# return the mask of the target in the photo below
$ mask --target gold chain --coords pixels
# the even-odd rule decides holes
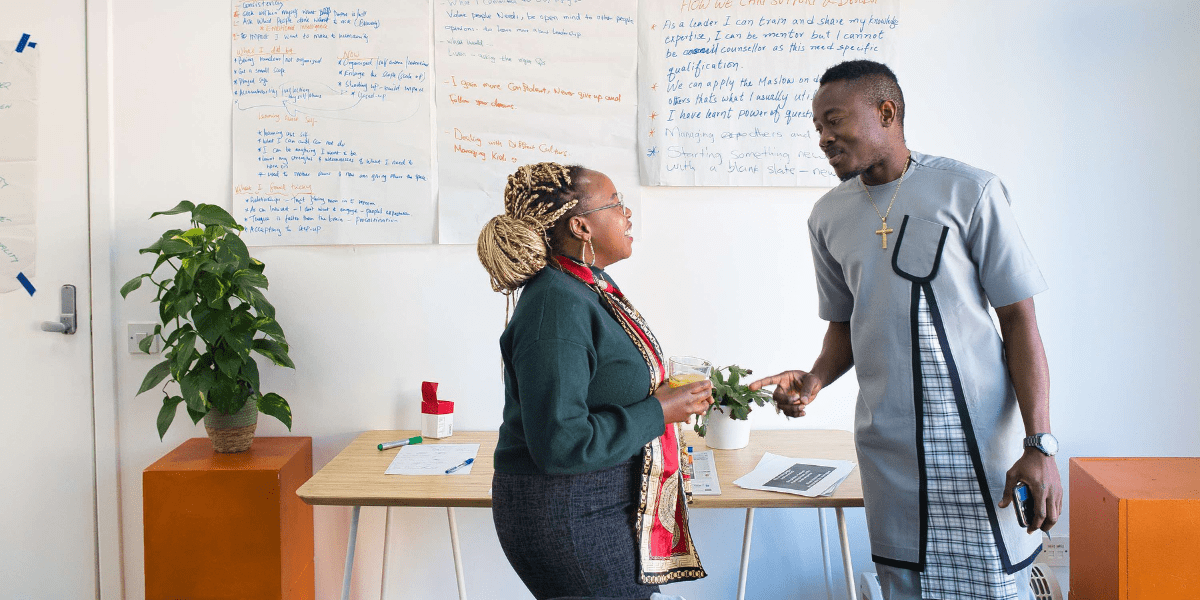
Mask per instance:
[[[904,168],[900,176],[895,190],[885,213],[881,215],[876,204],[860,174],[859,179],[863,189],[877,214],[881,220],[881,229],[874,232],[882,236],[882,248],[886,250],[887,234],[893,231],[887,227],[886,219],[889,215],[902,184],[904,176],[911,161],[911,154],[906,160]]]

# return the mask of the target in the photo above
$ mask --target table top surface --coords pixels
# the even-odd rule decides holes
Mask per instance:
[[[480,447],[470,474],[455,476],[426,476],[386,475],[385,471],[400,449],[377,450],[377,444],[418,435],[419,431],[403,430],[365,431],[298,489],[297,495],[311,505],[463,507],[489,507],[497,432],[455,432],[453,436],[441,440],[425,439],[426,444],[455,444],[478,443]],[[785,493],[743,489],[735,485],[734,481],[752,470],[766,451],[795,458],[812,458],[856,461],[852,434],[846,431],[826,430],[752,430],[749,446],[738,450],[713,450],[722,494],[717,496],[694,496],[692,508],[862,507],[863,503],[861,480],[857,466],[829,497],[811,498]],[[688,429],[684,439],[697,452],[708,449],[703,440]]]

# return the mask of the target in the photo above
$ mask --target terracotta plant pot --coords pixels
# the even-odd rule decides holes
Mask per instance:
[[[750,434],[750,425],[748,420],[736,420],[731,418],[727,407],[723,411],[714,409],[708,418],[706,434],[704,438],[707,446],[713,449],[738,449],[748,446]]]
[[[258,412],[256,403],[249,399],[237,413],[227,415],[211,411],[204,416],[205,428],[216,452],[223,453],[236,453],[246,451],[251,447],[256,429]]]

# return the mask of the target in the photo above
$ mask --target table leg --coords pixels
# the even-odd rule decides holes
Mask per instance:
[[[847,587],[847,591],[849,600],[856,600],[856,593],[854,579],[854,574],[852,565],[846,524],[845,522],[844,511],[842,507],[835,507],[838,524],[841,547]]]
[[[383,565],[381,579],[380,596],[380,600],[386,600],[386,586],[388,569],[389,555],[389,550],[390,514],[390,507],[385,507],[385,522],[383,546]]]
[[[447,507],[447,513],[451,538],[453,559],[454,563],[459,596],[459,600],[466,600],[465,577],[460,552],[460,547],[454,509],[453,507]]]
[[[826,515],[823,508],[817,508],[819,521],[822,551],[823,564],[827,596],[828,600],[833,600],[832,583],[831,560],[828,543]]]
[[[350,589],[354,556],[355,552],[357,531],[361,506],[354,506],[352,510],[352,517],[350,527],[347,551],[344,570],[344,574],[341,598],[343,600],[349,600]]]
[[[750,552],[754,514],[754,508],[746,508],[746,514],[741,561],[737,592],[737,600],[744,600],[745,596],[745,591],[748,574]]]

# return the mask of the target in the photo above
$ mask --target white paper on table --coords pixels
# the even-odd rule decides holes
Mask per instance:
[[[642,186],[803,186],[832,187],[839,183],[820,148],[812,120],[811,101],[824,71],[833,64],[855,59],[889,62],[906,30],[899,16],[902,0],[880,0],[869,2],[772,2],[770,6],[754,2],[709,3],[644,1],[639,3],[638,142]]]
[[[765,453],[753,471],[733,482],[742,488],[781,492],[810,497],[829,496],[854,468],[856,464],[850,461],[784,457],[770,453]]]
[[[446,470],[460,464],[469,458],[475,458],[480,446],[479,444],[414,444],[401,447],[385,473],[391,475],[446,475]],[[457,469],[452,475],[465,475],[470,474],[473,464]]]
[[[0,161],[31,161],[37,159],[37,131],[38,123],[37,112],[39,53],[31,48],[16,53],[17,41],[3,40],[0,45],[0,113]]]
[[[26,277],[33,278],[36,272],[36,162],[8,162],[0,161],[0,293],[23,289],[17,278],[18,273],[24,273]]]
[[[692,490],[693,495],[715,496],[721,494],[721,490],[714,457],[712,449],[693,453],[693,467]]]
[[[242,237],[249,246],[432,243],[436,210],[432,186],[432,92],[429,20],[432,3],[421,0],[292,0],[285,2],[233,1],[232,81],[234,94],[232,172],[233,216],[247,228]]]

